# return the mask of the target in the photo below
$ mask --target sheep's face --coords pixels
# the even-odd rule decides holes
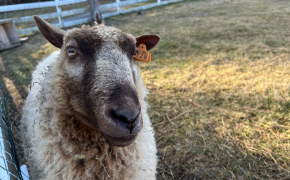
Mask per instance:
[[[133,55],[137,50],[137,44],[146,43],[148,50],[154,47],[159,41],[159,37],[155,35],[146,35],[135,38],[132,36],[114,28],[102,25],[80,29],[73,29],[66,32],[49,24],[37,17],[34,18],[42,34],[55,46],[61,48],[60,58],[58,63],[59,69],[63,75],[63,80],[65,83],[65,90],[69,96],[69,101],[72,107],[81,118],[80,119],[84,124],[100,131],[104,136],[112,145],[121,146],[126,146],[132,143],[142,128],[143,124],[140,102],[140,96],[137,91],[136,82],[136,77],[139,76]]]

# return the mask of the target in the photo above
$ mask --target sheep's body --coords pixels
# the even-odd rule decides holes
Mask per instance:
[[[134,179],[138,180],[147,179],[155,179],[157,160],[156,152],[157,152],[154,136],[154,132],[149,118],[147,112],[147,105],[144,99],[147,93],[146,89],[143,85],[141,77],[139,73],[136,77],[136,86],[142,111],[143,123],[143,128],[132,145],[122,147],[110,146],[103,136],[96,130],[81,124],[78,120],[78,115],[74,113],[67,104],[69,96],[66,95],[62,88],[65,83],[61,79],[62,73],[57,69],[62,65],[57,60],[59,56],[58,52],[55,52],[39,64],[33,74],[32,86],[25,103],[22,120],[22,136],[24,139],[24,148],[27,162],[30,167],[30,174],[33,179],[41,179],[54,180],[63,179],[67,180],[72,179],[86,179],[90,180],[97,179]],[[138,71],[136,67],[134,71]]]

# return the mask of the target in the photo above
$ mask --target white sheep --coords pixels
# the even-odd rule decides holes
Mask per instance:
[[[148,50],[152,49],[161,39],[155,35],[144,35],[136,38],[117,29],[103,25],[97,25],[93,27],[76,28],[66,31],[60,29],[35,16],[34,19],[40,31],[49,42],[60,49],[60,52],[55,52],[38,65],[33,75],[32,86],[24,105],[21,130],[23,139],[23,146],[31,178],[37,180],[43,179],[50,180],[56,180],[60,179],[69,180],[122,179],[156,179],[157,152],[153,129],[147,113],[147,104],[144,100],[148,92],[144,86],[136,64],[133,57],[137,46],[141,43],[145,44]]]

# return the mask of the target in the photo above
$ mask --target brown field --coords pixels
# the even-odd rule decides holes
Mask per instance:
[[[158,34],[162,39],[160,43],[152,52],[152,59],[150,64],[139,63],[144,82],[150,91],[148,101],[151,106],[149,113],[155,129],[159,157],[158,174],[158,179],[242,179],[290,179],[290,46],[290,1],[282,0],[211,0],[199,1],[190,0],[182,2],[159,7],[144,11],[140,17],[134,13],[113,17],[105,20],[106,24],[120,29],[136,36],[151,33]],[[39,61],[56,49],[49,44],[40,34],[29,35],[29,40],[19,47],[0,53],[0,81],[5,84],[11,94],[16,112],[15,119],[19,119],[16,113],[21,114],[21,107],[30,83],[32,72]]]

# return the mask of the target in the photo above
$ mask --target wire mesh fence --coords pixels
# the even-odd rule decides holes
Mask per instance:
[[[0,82],[0,180],[23,180],[22,173],[21,174],[19,159],[16,150],[15,142],[13,136],[11,129],[11,125],[8,116],[8,111],[7,106],[9,101],[11,101],[11,97],[9,97],[7,92],[6,90]]]

